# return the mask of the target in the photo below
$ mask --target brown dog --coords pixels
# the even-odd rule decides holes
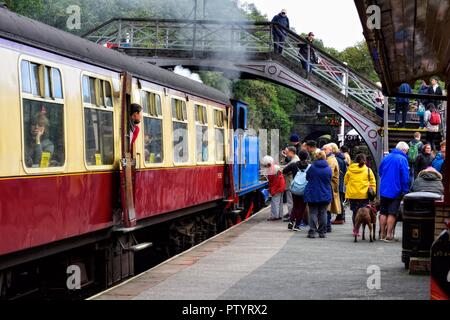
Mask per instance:
[[[372,242],[376,239],[375,235],[376,231],[376,223],[377,217],[378,207],[376,203],[370,204],[365,207],[358,209],[355,219],[355,224],[353,233],[354,235],[354,242],[357,242],[358,235],[361,225],[363,226],[362,236],[362,240],[365,240],[365,228],[367,224],[369,230],[369,234],[370,242]]]

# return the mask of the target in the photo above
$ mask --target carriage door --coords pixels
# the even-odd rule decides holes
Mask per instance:
[[[132,227],[136,225],[136,215],[134,201],[134,184],[136,165],[136,159],[133,150],[131,150],[130,127],[130,122],[129,113],[131,101],[132,89],[132,76],[124,71],[121,77],[121,156],[120,171],[121,191],[122,213],[122,219],[124,227]]]

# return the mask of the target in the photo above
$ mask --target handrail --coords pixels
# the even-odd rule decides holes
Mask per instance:
[[[374,100],[374,93],[381,90],[375,84],[345,64],[316,46],[309,44],[306,39],[292,31],[276,23],[261,21],[256,22],[248,21],[204,20],[174,19],[124,18],[113,18],[84,34],[84,37],[101,44],[109,42],[120,48],[127,49],[149,49],[157,51],[166,50],[181,50],[194,52],[204,50],[222,52],[226,50],[241,52],[273,52],[274,41],[272,34],[274,27],[283,31],[286,35],[285,41],[277,44],[283,48],[282,55],[292,62],[306,69],[307,77],[311,73],[333,87],[336,91],[357,102],[367,109],[373,111],[378,107]],[[320,59],[319,63],[312,63],[308,57],[304,57],[299,54],[299,44],[308,44],[308,48],[313,50]]]

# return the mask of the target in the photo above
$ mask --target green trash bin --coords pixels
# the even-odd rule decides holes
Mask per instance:
[[[434,239],[435,215],[435,201],[442,199],[441,195],[427,192],[415,192],[405,195],[403,202],[403,221],[402,244],[402,260],[407,270],[409,267],[409,262],[411,257],[417,257],[430,258],[430,252]]]

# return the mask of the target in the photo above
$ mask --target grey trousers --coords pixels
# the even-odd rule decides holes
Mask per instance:
[[[309,211],[309,226],[310,228],[308,233],[311,235],[315,235],[317,232],[321,235],[326,235],[327,219],[327,211],[328,203],[308,203]]]
[[[293,205],[293,201],[292,194],[290,190],[286,190],[285,192],[286,192],[287,207],[288,211],[287,213],[290,217],[292,211]]]
[[[276,219],[284,217],[283,216],[283,191],[272,196],[271,203],[271,218],[276,218]]]

